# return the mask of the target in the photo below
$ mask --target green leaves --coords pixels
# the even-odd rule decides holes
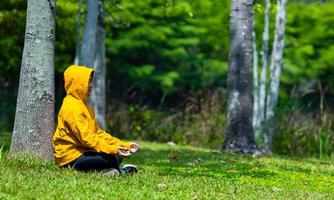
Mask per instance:
[[[121,80],[123,85],[127,87],[135,84],[135,89],[137,90],[168,94],[172,94],[177,91],[182,93],[190,87],[197,90],[204,86],[215,84],[222,84],[222,74],[226,74],[226,70],[221,70],[222,63],[226,63],[227,55],[228,37],[221,37],[222,33],[228,32],[228,8],[228,3],[219,1],[190,1],[186,0],[176,1],[159,1],[151,0],[144,2],[137,0],[123,0],[115,4],[107,10],[111,17],[106,21],[110,21],[111,28],[106,30],[113,33],[106,38],[108,47],[107,56],[111,58],[110,69],[118,82]],[[154,66],[154,70],[148,68],[143,66]],[[220,13],[212,14],[218,11]],[[126,78],[122,78],[125,74]]]
[[[282,79],[283,84],[302,83],[308,80],[317,79],[321,79],[326,82],[331,80],[323,79],[324,75],[333,70],[334,64],[334,49],[330,42],[334,40],[334,36],[331,24],[334,24],[334,19],[331,14],[334,8],[334,4],[329,3],[324,5],[316,4],[291,4],[288,8],[288,18],[287,23],[286,38],[285,61],[286,65],[283,69]],[[284,80],[291,80],[288,82],[284,82]]]
[[[165,92],[169,93],[170,92],[176,87],[175,82],[180,78],[180,74],[178,72],[174,71],[171,71],[169,72],[158,75],[152,78],[158,82],[160,82],[161,86]]]
[[[138,79],[143,78],[147,76],[150,76],[154,70],[155,68],[154,66],[150,65],[143,65],[145,66],[137,67],[129,67],[129,68],[128,72],[130,76],[134,79]]]

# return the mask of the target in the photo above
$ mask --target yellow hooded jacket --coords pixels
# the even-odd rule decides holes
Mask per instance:
[[[122,141],[112,136],[101,129],[95,119],[94,113],[91,107],[87,105],[88,95],[89,79],[93,69],[86,67],[73,65],[65,70],[64,75],[65,89],[67,94],[63,101],[58,117],[58,125],[53,138],[53,144],[55,152],[55,158],[58,165],[61,166],[65,165],[78,158],[84,152],[89,150],[92,151],[101,152],[109,154],[117,154],[117,150],[120,145],[129,149],[132,143]]]

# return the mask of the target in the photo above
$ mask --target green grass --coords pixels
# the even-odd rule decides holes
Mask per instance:
[[[0,148],[2,148],[4,150],[8,150],[10,147],[11,137],[11,133],[7,132],[4,132],[0,131]]]
[[[9,160],[5,149],[0,154],[0,199],[334,199],[334,166],[332,160],[318,160],[314,159],[296,160],[274,156],[269,158],[253,158],[245,156],[226,154],[222,154],[212,150],[198,149],[187,147],[171,146],[156,143],[140,142],[144,147],[142,151],[131,158],[124,160],[124,163],[132,163],[140,166],[140,172],[133,176],[107,177],[97,173],[83,173],[68,169],[62,171],[52,163],[29,157],[18,156]]]

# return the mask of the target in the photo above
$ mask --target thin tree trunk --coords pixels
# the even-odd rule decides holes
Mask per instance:
[[[228,80],[228,90],[229,94],[228,107],[227,122],[225,140],[221,150],[228,151],[242,153],[253,154],[257,152],[251,121],[252,115],[251,84],[252,86],[250,71],[252,64],[252,41],[253,19],[253,0],[232,0],[231,9],[230,32],[230,38],[231,38],[229,59]]]
[[[325,122],[326,120],[325,110],[324,105],[325,98],[326,88],[324,88],[322,83],[320,79],[318,82],[319,91],[320,99],[319,105],[320,115],[320,120],[321,124]]]
[[[103,1],[93,0],[87,0],[85,24],[81,49],[80,54],[80,60],[78,64],[94,68],[94,83],[92,92],[89,101],[93,108],[96,115],[96,118],[99,124],[102,128],[106,128],[105,123],[105,104],[106,100],[105,93],[106,95],[105,80],[106,71],[105,66],[105,50],[104,37],[105,39]]]
[[[275,33],[273,49],[271,60],[270,72],[270,84],[269,91],[266,104],[266,130],[264,136],[264,153],[271,154],[272,150],[272,140],[274,129],[274,110],[277,104],[279,88],[280,78],[281,69],[283,61],[284,40],[286,17],[286,8],[287,0],[278,0],[277,2],[278,6],[278,10],[276,16],[275,29]]]
[[[54,131],[54,64],[55,24],[55,0],[28,0],[27,10],[26,27],[25,40],[23,53],[17,102],[10,154],[20,153],[31,154],[41,158],[53,160],[52,138]]]
[[[79,63],[80,52],[81,40],[80,33],[81,35],[81,14],[82,0],[78,0],[78,6],[77,19],[76,30],[77,28],[76,43],[76,47],[74,63],[76,65],[80,64]]]
[[[259,103],[259,96],[258,69],[258,55],[256,43],[255,21],[256,20],[253,20],[253,30],[252,34],[253,38],[253,116],[252,118],[253,130],[256,138],[259,134]]]
[[[91,103],[96,115],[96,118],[101,127],[105,129],[106,127],[105,121],[106,103],[106,77],[105,54],[105,21],[104,2],[103,0],[99,0],[99,10],[98,25],[96,39],[96,54],[94,64],[95,73],[94,74],[94,85],[90,99]]]
[[[79,64],[82,65],[89,67],[93,67],[95,54],[96,46],[96,41],[97,23],[99,8],[98,10],[99,4],[97,0],[87,0],[86,9],[86,13],[84,29],[83,38],[82,44],[80,52],[80,57]]]
[[[265,16],[264,22],[265,20],[264,27],[263,37],[262,46],[262,66],[260,82],[259,97],[259,118],[260,122],[258,123],[262,124],[265,119],[265,109],[266,93],[267,75],[268,51],[269,33],[270,13],[270,0],[266,0],[265,12]]]

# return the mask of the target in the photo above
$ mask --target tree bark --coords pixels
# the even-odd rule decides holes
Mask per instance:
[[[253,20],[253,29],[252,33],[253,41],[253,115],[252,120],[253,130],[256,138],[259,134],[259,89],[258,70],[258,55],[256,43],[255,21],[256,20]]]
[[[81,42],[81,36],[80,38],[81,32],[81,14],[82,0],[78,0],[78,6],[77,19],[76,30],[77,28],[76,43],[76,47],[74,63],[75,65],[79,65],[80,50]]]
[[[272,140],[274,129],[275,122],[274,119],[274,110],[277,104],[278,98],[281,69],[283,61],[284,40],[286,17],[286,8],[287,0],[278,0],[277,2],[278,6],[278,10],[276,15],[275,28],[275,32],[273,50],[271,59],[270,74],[270,82],[269,91],[266,104],[266,121],[264,139],[264,147],[263,151],[267,154],[271,154],[272,150]]]
[[[55,17],[55,0],[28,0],[27,5],[26,32],[22,60],[15,118],[11,146],[10,151],[10,155],[21,153],[30,154],[45,159],[53,160],[52,138],[54,131],[54,69]]]
[[[259,120],[260,120],[259,124],[263,123],[265,119],[265,111],[266,93],[267,75],[268,51],[269,33],[270,13],[270,0],[266,0],[264,20],[265,21],[264,26],[263,38],[262,45],[262,65],[260,81],[259,98]]]
[[[80,52],[80,57],[79,64],[82,65],[89,67],[93,67],[95,54],[96,46],[97,21],[98,17],[99,8],[99,4],[97,0],[87,0],[86,9],[86,13],[84,29],[83,38],[82,44]]]
[[[106,88],[105,83],[106,85],[105,75],[106,77],[105,56],[105,46],[104,13],[103,0],[87,0],[86,11],[85,23],[82,44],[80,52],[80,60],[78,64],[94,68],[94,82],[92,91],[89,100],[90,105],[93,107],[97,120],[99,124],[102,128],[106,128],[105,121]]]
[[[106,76],[105,53],[105,21],[104,2],[103,0],[99,0],[99,10],[98,25],[96,37],[96,54],[94,64],[94,85],[91,96],[90,95],[91,104],[95,112],[96,119],[102,128],[106,128],[105,120],[106,106]]]
[[[230,34],[231,41],[230,46],[229,60],[228,79],[227,85],[229,94],[228,105],[228,109],[226,131],[225,140],[221,150],[226,151],[241,153],[254,154],[257,150],[254,137],[251,120],[252,116],[251,83],[250,69],[252,65],[252,41],[253,19],[253,0],[232,0],[231,7]]]

